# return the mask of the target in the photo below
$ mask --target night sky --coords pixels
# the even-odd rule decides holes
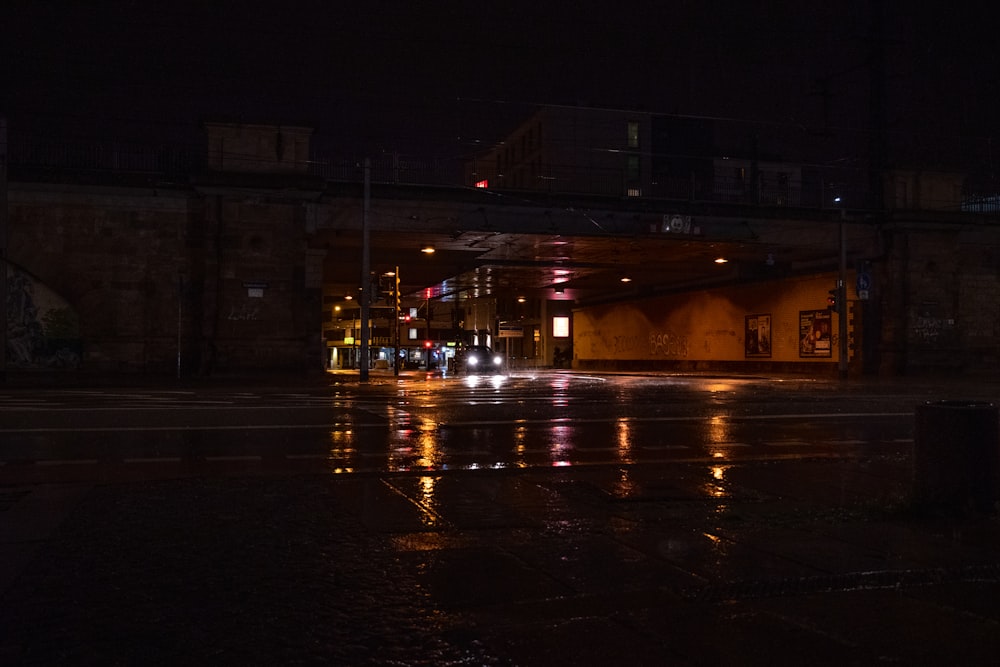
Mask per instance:
[[[459,155],[497,140],[539,104],[582,105],[719,118],[750,125],[761,123],[816,135],[863,137],[870,125],[868,56],[871,51],[871,0],[822,3],[672,1],[642,2],[390,2],[185,0],[174,2],[7,0],[1,29],[0,112],[8,115],[11,132],[177,140],[197,136],[202,120],[217,119],[311,125],[323,151],[373,154],[385,150]],[[886,124],[898,144],[985,146],[1000,122],[995,10],[941,8],[939,3],[886,3],[882,45],[885,54]]]

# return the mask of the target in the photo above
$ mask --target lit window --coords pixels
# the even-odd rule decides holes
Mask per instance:
[[[552,319],[553,325],[553,338],[565,338],[569,337],[569,317],[563,316],[557,316]]]
[[[627,121],[627,148],[639,148],[639,123],[636,121]]]

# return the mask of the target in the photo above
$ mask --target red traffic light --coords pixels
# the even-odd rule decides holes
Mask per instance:
[[[424,347],[427,348],[431,348],[432,346],[432,342],[430,341],[425,341],[424,343]]]
[[[839,296],[840,292],[839,288],[828,291],[828,299],[827,297],[828,308],[832,311],[839,313]]]

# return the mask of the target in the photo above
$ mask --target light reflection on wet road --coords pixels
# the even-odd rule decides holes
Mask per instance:
[[[576,372],[488,378],[387,378],[304,389],[90,390],[0,390],[0,484],[83,481],[8,490],[5,521],[31,530],[9,532],[7,569],[6,626],[29,639],[33,665],[84,655],[111,663],[149,658],[149,637],[166,637],[158,652],[189,663],[208,637],[231,662],[252,662],[277,645],[294,647],[308,663],[359,664],[553,664],[562,655],[603,664],[731,664],[759,645],[804,647],[780,654],[787,664],[815,661],[817,646],[837,648],[830,664],[888,661],[909,665],[939,643],[941,620],[968,628],[973,659],[934,660],[935,664],[982,664],[995,654],[994,587],[996,531],[979,518],[965,539],[951,522],[923,528],[891,511],[906,486],[902,453],[912,446],[914,406],[950,395],[917,385],[704,378],[592,376]]]
[[[281,471],[386,472],[642,464],[702,460],[716,465],[752,458],[829,457],[895,453],[912,441],[912,408],[926,397],[918,388],[842,386],[835,382],[783,381],[764,378],[732,378],[595,376],[575,373],[530,374],[490,377],[383,379],[367,384],[347,383],[305,390],[229,391],[222,389],[172,390],[17,390],[0,394],[0,473],[5,477],[93,476],[97,467],[101,476],[181,475]]]

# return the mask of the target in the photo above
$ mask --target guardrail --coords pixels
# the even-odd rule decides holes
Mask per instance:
[[[814,209],[869,209],[872,201],[865,174],[836,172],[795,173],[789,178],[749,180],[703,171],[684,175],[645,176],[637,181],[624,169],[570,165],[550,165],[506,175],[483,169],[483,165],[473,167],[461,158],[425,158],[387,152],[369,159],[372,183],[459,187],[481,187],[500,192],[539,193],[645,199],[656,199]],[[187,144],[166,143],[154,144],[110,140],[64,141],[35,137],[13,137],[8,140],[8,162],[11,180],[34,177],[71,179],[73,174],[136,174],[184,181],[207,168],[206,150]],[[990,214],[1000,213],[1000,194],[965,192],[958,199],[946,201],[921,201],[918,205],[887,202],[887,208],[918,208]],[[302,172],[333,182],[360,182],[363,178],[363,159],[315,156],[302,165]]]
[[[167,175],[189,174],[204,162],[204,152],[190,146],[177,144],[152,145],[119,141],[101,141],[71,142],[34,138],[27,139],[14,137],[8,143],[8,162],[11,170],[38,170],[76,172],[100,172]]]

